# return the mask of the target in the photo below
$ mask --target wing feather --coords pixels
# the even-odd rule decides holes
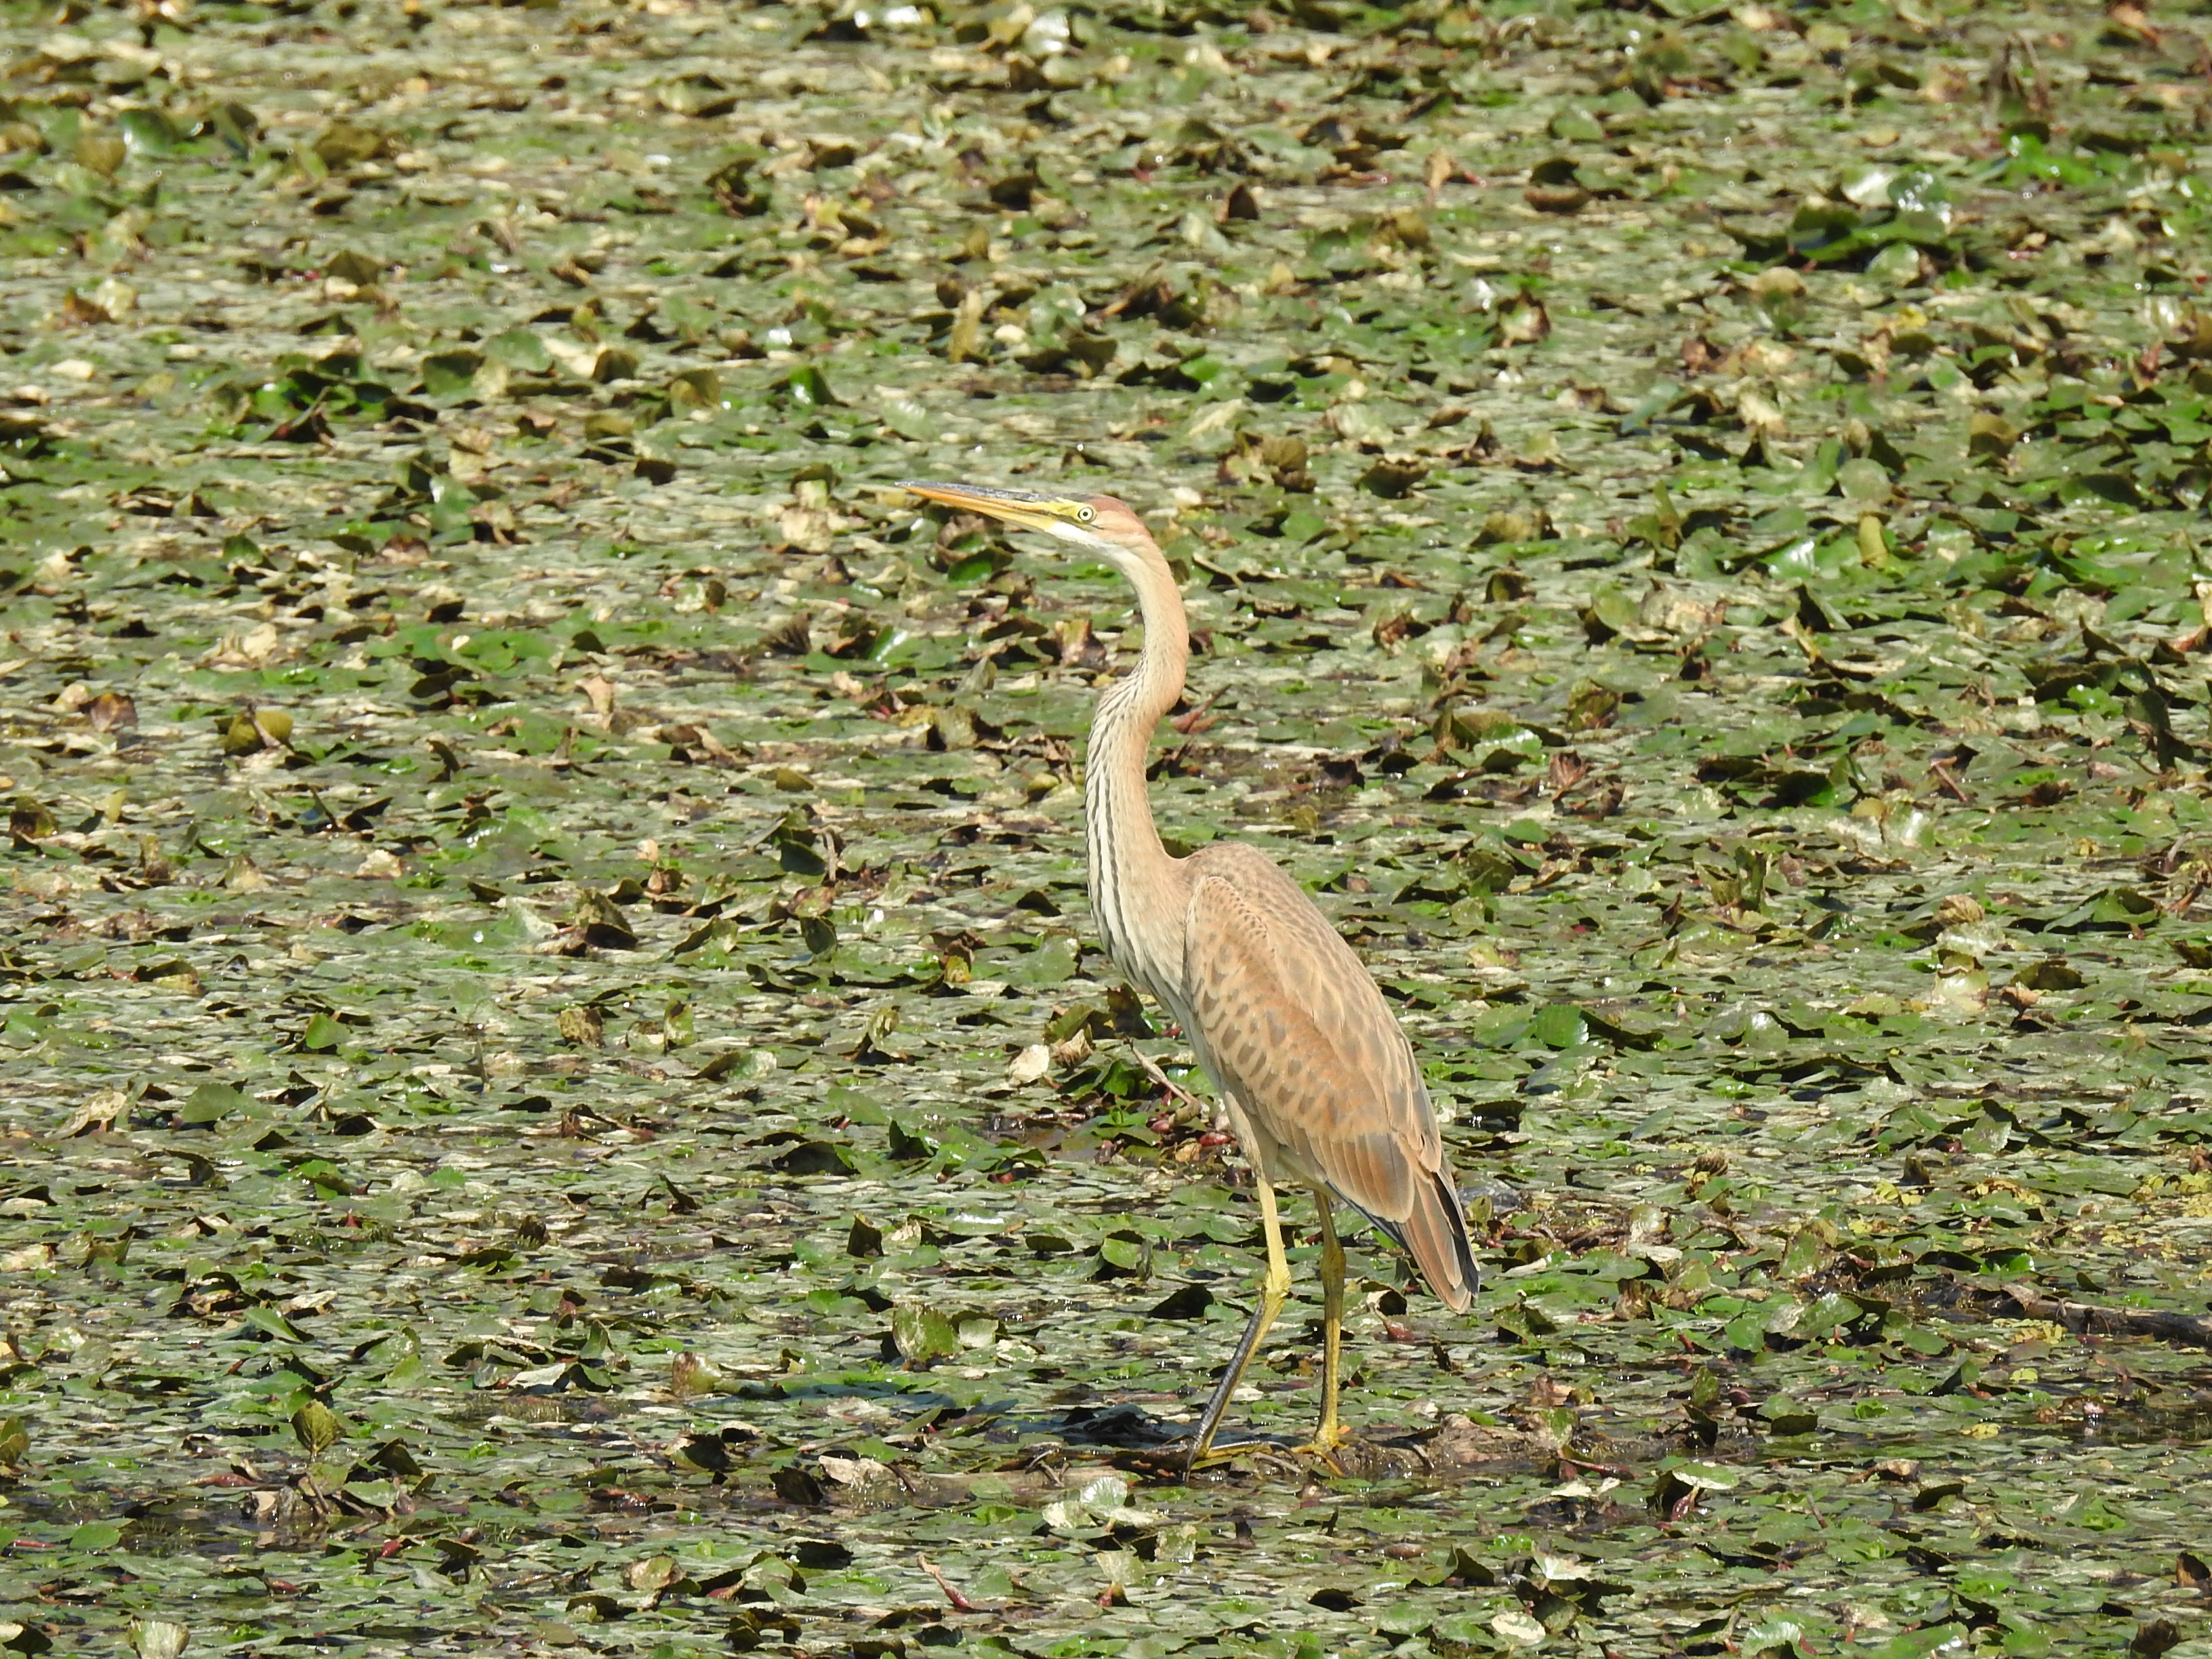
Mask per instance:
[[[1364,965],[1300,888],[1255,848],[1222,842],[1194,854],[1184,939],[1183,992],[1194,1042],[1224,1090],[1235,1098],[1262,1146],[1247,1148],[1265,1170],[1287,1162],[1293,1174],[1322,1181],[1412,1253],[1432,1290],[1455,1310],[1467,1306],[1477,1279],[1466,1224],[1430,1102],[1406,1038]]]

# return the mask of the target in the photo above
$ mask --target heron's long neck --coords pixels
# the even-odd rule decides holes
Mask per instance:
[[[1185,611],[1172,574],[1156,548],[1147,545],[1127,573],[1136,588],[1146,639],[1134,671],[1103,692],[1093,719],[1086,757],[1085,805],[1090,847],[1090,883],[1093,906],[1109,956],[1156,995],[1179,982],[1182,906],[1171,902],[1177,870],[1158,836],[1146,794],[1146,759],[1152,732],[1182,692],[1188,648]]]

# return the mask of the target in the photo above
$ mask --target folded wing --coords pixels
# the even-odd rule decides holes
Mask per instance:
[[[1456,1310],[1468,1306],[1478,1279],[1465,1220],[1429,1100],[1406,1038],[1364,965],[1301,889],[1261,854],[1240,843],[1219,842],[1195,854],[1184,940],[1184,988],[1195,1040],[1256,1131],[1410,1251],[1435,1294]],[[1265,1163],[1265,1148],[1246,1149]]]

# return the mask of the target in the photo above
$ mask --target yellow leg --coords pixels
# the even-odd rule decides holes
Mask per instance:
[[[1267,1260],[1258,1305],[1206,1411],[1185,1461],[1186,1474],[1214,1456],[1212,1442],[1234,1393],[1249,1362],[1287,1297],[1291,1276],[1282,1243],[1275,1196],[1270,1183],[1255,1171],[1255,1191],[1261,1214]]]
[[[1346,1271],[1344,1253],[1334,1223],[1329,1198],[1317,1187],[1314,1190],[1321,1234],[1322,1249],[1321,1270],[1324,1309],[1323,1397],[1321,1420],[1310,1449],[1327,1458],[1347,1437],[1339,1421],[1341,1348]]]

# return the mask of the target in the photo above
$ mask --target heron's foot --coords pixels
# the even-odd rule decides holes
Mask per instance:
[[[1181,1449],[1182,1470],[1186,1475],[1200,1469],[1219,1466],[1254,1454],[1280,1454],[1304,1449],[1288,1447],[1279,1439],[1257,1437],[1211,1444],[1201,1453],[1196,1450],[1194,1443],[1186,1443]],[[1179,1449],[1172,1445],[1163,1449],[1172,1455]]]
[[[1294,1449],[1297,1455],[1315,1459],[1327,1466],[1334,1474],[1341,1477],[1347,1473],[1336,1454],[1339,1449],[1352,1439],[1352,1436],[1340,1425],[1329,1425],[1318,1431],[1310,1441]]]

